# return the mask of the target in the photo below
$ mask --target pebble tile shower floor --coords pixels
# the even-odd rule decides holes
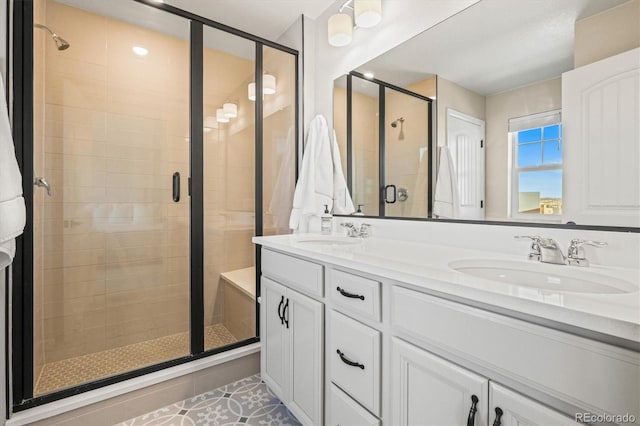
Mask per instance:
[[[271,391],[261,379],[259,375],[254,375],[233,383],[126,421],[115,426],[193,426],[197,425],[212,426],[229,426],[233,425],[252,426],[300,426],[298,421]]]
[[[189,333],[179,333],[133,344],[68,359],[45,364],[34,387],[34,395],[39,395],[99,379],[186,355],[189,349]],[[215,348],[237,342],[236,338],[221,324],[205,327],[205,348]]]

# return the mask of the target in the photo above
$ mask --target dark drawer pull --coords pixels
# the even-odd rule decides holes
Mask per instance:
[[[359,295],[351,293],[350,293],[339,287],[337,287],[336,290],[343,296],[348,298],[352,298],[356,299],[365,300],[365,298],[363,295]]]
[[[346,364],[350,366],[357,367],[363,370],[366,369],[364,365],[360,363],[352,361],[345,357],[343,352],[341,352],[338,348],[337,353],[342,361]]]
[[[477,405],[479,400],[477,396],[472,394],[471,398],[472,404],[469,413],[467,422],[467,426],[474,426],[475,422],[475,415],[477,411]]]
[[[282,295],[281,298],[281,300],[278,306],[278,315],[281,321],[281,324],[284,325],[284,313],[281,313],[281,310],[284,303],[284,295]]]
[[[282,311],[283,318],[287,329],[289,329],[289,299],[288,297]]]
[[[496,417],[494,422],[493,425],[494,426],[501,426],[501,419],[503,415],[504,414],[502,409],[500,407],[496,407],[495,410]]]

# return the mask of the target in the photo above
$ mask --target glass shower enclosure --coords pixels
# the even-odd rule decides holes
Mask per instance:
[[[179,363],[257,341],[257,268],[260,256],[251,242],[251,236],[287,232],[288,210],[281,204],[292,198],[295,181],[297,134],[297,51],[180,11],[166,4],[151,5],[133,1],[85,2],[70,0],[14,1],[14,25],[25,37],[14,41],[15,72],[29,77],[15,93],[14,117],[32,125],[30,129],[17,129],[18,155],[25,181],[29,223],[20,243],[13,276],[13,356],[14,410],[19,410]]]

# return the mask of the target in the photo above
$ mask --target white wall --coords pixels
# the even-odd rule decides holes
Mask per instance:
[[[451,16],[479,0],[382,0],[383,21],[373,28],[355,30],[352,44],[339,48],[329,45],[327,39],[327,22],[329,17],[338,11],[344,0],[338,0],[315,21],[315,45],[311,51],[315,52],[315,81],[313,90],[305,90],[305,110],[313,111],[312,117],[318,114],[323,114],[331,126],[332,122],[332,107],[333,79],[352,70]],[[305,120],[305,129],[309,122]]]

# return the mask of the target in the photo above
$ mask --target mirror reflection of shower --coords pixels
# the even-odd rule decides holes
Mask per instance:
[[[404,131],[403,130],[403,126],[405,119],[402,117],[400,117],[392,122],[391,125],[392,128],[396,128],[398,125],[398,121],[400,124],[400,131],[397,139],[401,141],[405,139]]]
[[[42,24],[34,23],[34,27],[36,28],[40,28],[45,30],[49,33],[56,44],[57,45],[57,49],[61,51],[69,48],[70,44],[64,39],[57,34],[48,27],[47,26]]]

